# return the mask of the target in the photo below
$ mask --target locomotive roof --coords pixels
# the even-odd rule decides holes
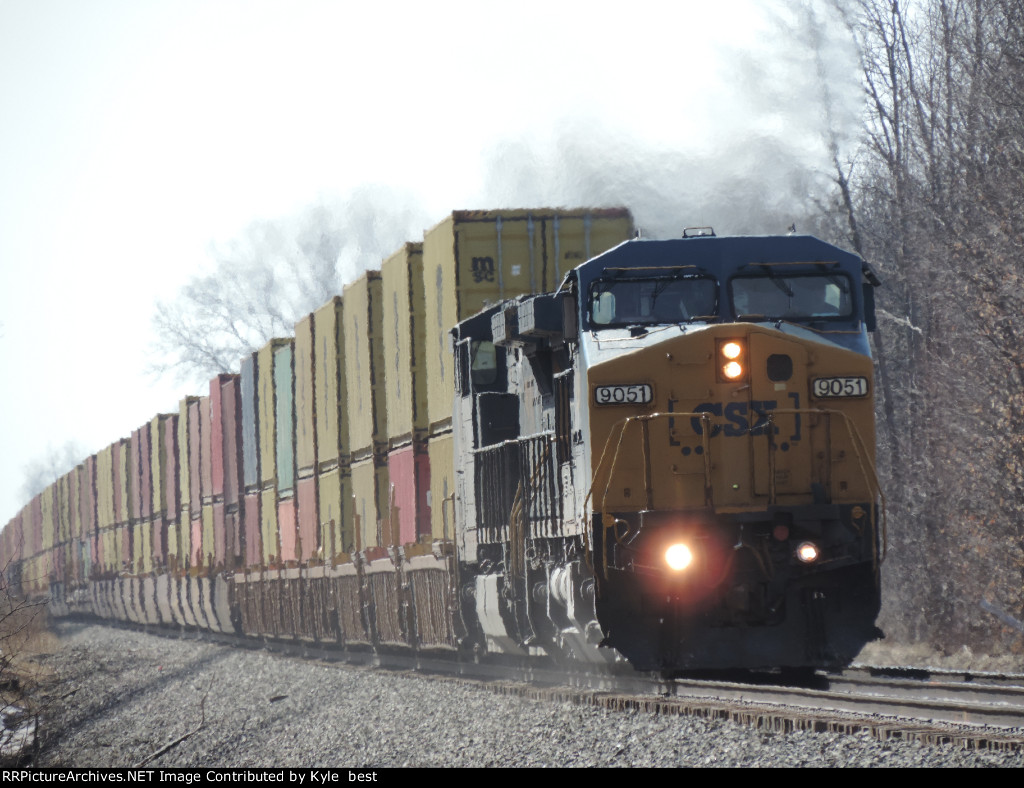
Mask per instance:
[[[809,267],[830,264],[852,275],[862,272],[868,275],[870,270],[860,256],[808,235],[779,236],[741,236],[727,237],[705,236],[664,240],[641,239],[626,241],[577,267],[569,276],[576,276],[584,289],[608,269],[677,268],[683,266],[694,266],[720,279],[748,267],[755,269],[758,264],[806,263]]]

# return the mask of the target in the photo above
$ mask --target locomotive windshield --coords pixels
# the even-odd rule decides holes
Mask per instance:
[[[853,316],[852,286],[850,280],[845,274],[830,273],[803,275],[782,275],[776,274],[734,277],[729,283],[734,315],[739,319],[760,317],[769,319],[806,320],[848,319]]]
[[[717,313],[717,299],[718,285],[715,279],[707,276],[691,274],[642,278],[598,279],[591,287],[589,319],[592,325],[599,327],[670,324],[714,319]]]

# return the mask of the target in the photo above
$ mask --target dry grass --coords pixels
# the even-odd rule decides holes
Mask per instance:
[[[41,656],[52,654],[59,648],[59,640],[49,629],[49,621],[45,604],[9,598],[0,598],[0,703],[20,703],[26,694],[49,677],[50,672],[40,660]]]

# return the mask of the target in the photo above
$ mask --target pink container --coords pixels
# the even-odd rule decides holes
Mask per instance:
[[[255,491],[244,496],[244,517],[242,530],[244,541],[245,566],[249,568],[259,566],[262,561],[262,546],[260,524],[260,511],[261,495],[259,491]]]
[[[240,502],[240,484],[241,426],[238,416],[240,409],[240,389],[239,376],[235,375],[219,375],[221,395],[221,436],[223,451],[221,484],[225,503],[229,506]]]
[[[319,538],[318,498],[316,476],[298,480],[297,485],[298,513],[298,526],[300,545],[300,560],[307,562],[314,557],[323,557],[319,550]]]
[[[165,512],[168,523],[175,523],[180,521],[180,501],[179,478],[178,415],[172,415],[163,422],[164,438],[163,482],[166,504]]]
[[[188,427],[189,443],[188,447],[189,459],[189,498],[190,518],[195,518],[200,515],[202,502],[201,497],[201,478],[200,467],[201,441],[200,399],[189,403],[188,410]]]
[[[397,509],[399,528],[399,544],[416,543],[421,535],[429,536],[431,532],[430,519],[430,509],[427,503],[427,495],[430,489],[430,471],[429,460],[425,446],[418,443],[413,443],[390,451],[388,458],[388,468],[393,504]]]
[[[281,550],[281,562],[293,562],[298,560],[296,538],[296,523],[294,499],[286,499],[278,501],[278,521]]]

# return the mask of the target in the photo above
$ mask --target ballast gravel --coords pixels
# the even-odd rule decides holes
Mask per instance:
[[[572,704],[503,696],[476,685],[306,659],[190,639],[166,637],[98,625],[64,622],[56,627],[62,646],[44,662],[53,672],[42,722],[43,741],[32,765],[44,767],[703,767],[1024,766],[1021,753],[965,750],[900,741],[879,742],[867,734],[849,735],[805,732],[771,733],[733,722],[605,710]]]

